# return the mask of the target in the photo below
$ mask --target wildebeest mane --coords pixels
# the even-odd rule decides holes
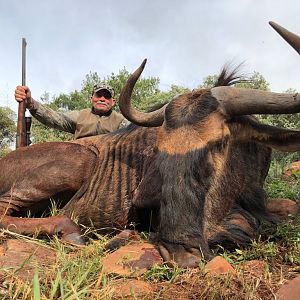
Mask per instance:
[[[227,63],[222,69],[215,83],[214,82],[214,87],[223,86],[228,86],[235,85],[239,83],[245,82],[249,81],[242,75],[240,73],[239,75],[242,64],[240,64],[234,68],[232,70],[231,68]]]

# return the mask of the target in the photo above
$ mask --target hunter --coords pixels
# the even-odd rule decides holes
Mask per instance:
[[[17,86],[15,90],[15,99],[19,102],[26,101],[26,108],[28,108],[32,116],[45,125],[49,127],[74,134],[75,139],[112,132],[120,128],[127,126],[129,123],[121,114],[113,110],[116,103],[114,96],[114,91],[112,87],[104,83],[99,83],[94,85],[91,100],[91,108],[88,108],[76,111],[62,112],[57,112],[35,100],[31,96],[31,90],[26,86]]]

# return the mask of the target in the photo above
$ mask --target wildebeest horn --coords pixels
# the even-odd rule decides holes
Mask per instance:
[[[136,82],[140,76],[145,66],[147,60],[145,59],[137,70],[129,76],[124,87],[123,88],[120,95],[119,104],[120,109],[124,117],[133,123],[141,126],[152,127],[156,127],[162,125],[164,120],[164,116],[165,106],[155,111],[151,112],[144,113],[137,110],[131,105],[131,98],[132,92]]]
[[[291,94],[285,93],[276,93],[264,91],[253,89],[248,89],[220,86],[222,87],[216,87],[211,89],[211,94],[221,103],[225,110],[227,114],[232,116],[236,115],[259,114],[282,114],[295,113],[300,112],[300,94],[298,93]]]
[[[279,25],[274,22],[270,21],[269,23],[282,37],[284,39],[300,54],[300,36],[297,35],[291,32]]]

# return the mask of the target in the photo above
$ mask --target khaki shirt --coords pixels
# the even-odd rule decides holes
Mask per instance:
[[[90,136],[112,132],[129,124],[129,121],[125,119],[123,115],[115,111],[112,111],[111,114],[101,116],[93,113],[91,108],[84,109],[79,111],[72,111],[64,113],[55,111],[48,107],[34,100],[33,107],[30,112],[35,118],[46,126],[71,133],[75,135],[75,139]]]

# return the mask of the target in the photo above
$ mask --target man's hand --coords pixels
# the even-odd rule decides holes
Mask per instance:
[[[17,86],[15,90],[15,97],[16,101],[20,102],[25,101],[26,105],[26,108],[31,109],[33,108],[33,100],[31,96],[31,92],[29,88],[26,86]]]

